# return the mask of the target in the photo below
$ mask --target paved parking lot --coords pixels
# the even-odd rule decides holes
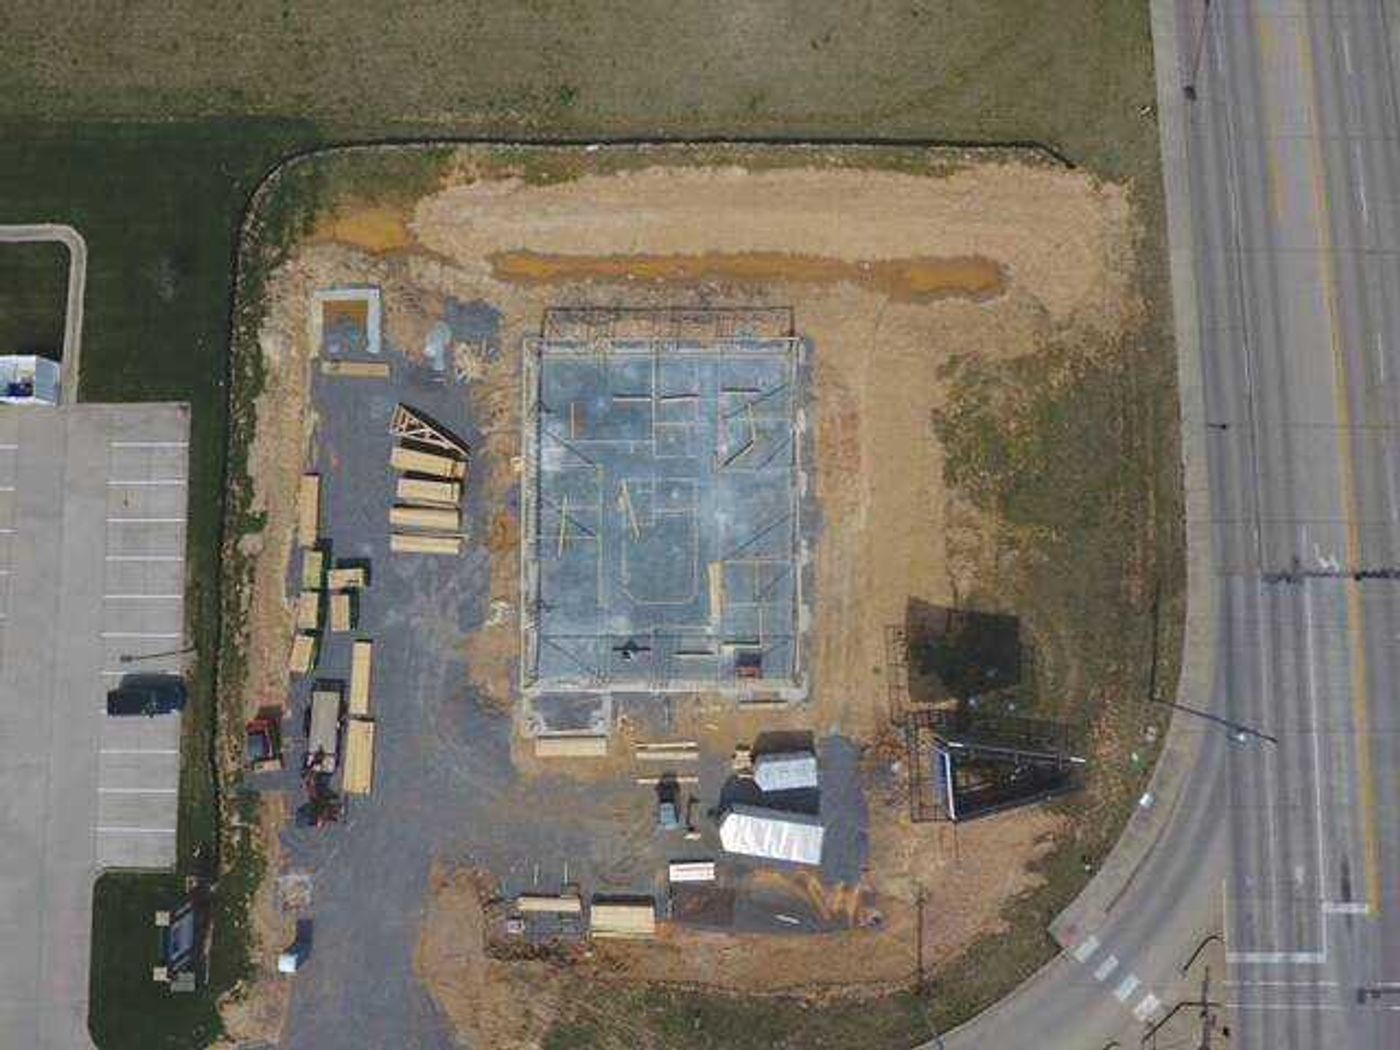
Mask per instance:
[[[5,846],[0,852],[0,1047],[64,1048],[90,1046],[86,1026],[92,882],[104,867],[168,868],[175,859],[180,717],[108,718],[104,693],[128,671],[179,670],[183,658],[183,592],[188,416],[184,407],[164,405],[71,405],[60,408],[8,408],[0,414],[0,830]]]

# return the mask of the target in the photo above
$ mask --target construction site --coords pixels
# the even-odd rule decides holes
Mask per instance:
[[[260,394],[249,468],[266,521],[252,550],[246,591],[246,783],[263,798],[259,827],[270,867],[254,912],[268,970],[229,1020],[232,1031],[312,1048],[331,1020],[422,1046],[540,1046],[591,982],[805,996],[827,991],[876,997],[921,983],[1004,926],[1004,908],[1032,888],[1068,817],[1043,803],[1077,793],[1095,759],[1068,718],[1013,719],[977,703],[1011,683],[948,674],[944,694],[924,695],[901,626],[911,600],[991,592],[990,525],[942,485],[942,451],[929,420],[948,392],[941,370],[950,356],[1031,354],[1050,321],[1092,334],[1115,330],[1132,308],[1114,262],[1130,249],[1129,210],[1112,188],[1035,164],[955,165],[935,176],[816,167],[796,153],[763,170],[688,164],[683,157],[536,186],[489,152],[464,150],[432,194],[394,205],[346,202],[328,211],[270,279],[259,352],[274,381]],[[381,991],[372,1009],[356,992],[369,977]]]

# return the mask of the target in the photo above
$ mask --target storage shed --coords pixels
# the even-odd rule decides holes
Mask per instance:
[[[820,865],[824,830],[818,818],[807,815],[745,805],[734,805],[719,824],[722,847],[728,852],[800,864]]]
[[[811,751],[793,751],[761,754],[754,761],[754,780],[761,791],[769,792],[817,788],[818,784],[818,769],[816,756]]]

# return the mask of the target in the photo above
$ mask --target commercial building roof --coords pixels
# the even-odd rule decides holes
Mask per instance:
[[[762,791],[767,792],[816,788],[818,784],[818,769],[816,755],[807,751],[777,752],[758,756],[755,761],[755,782]]]
[[[725,851],[800,864],[820,865],[824,830],[817,818],[807,815],[736,804],[723,818],[720,825],[721,842]]]

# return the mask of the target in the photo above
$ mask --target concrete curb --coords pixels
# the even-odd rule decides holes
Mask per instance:
[[[67,286],[64,336],[61,365],[60,398],[65,404],[77,400],[87,261],[87,247],[84,239],[74,227],[64,224],[46,224],[33,224],[0,226],[0,243],[60,243],[69,250],[70,262]]]
[[[1207,464],[1205,404],[1186,133],[1188,103],[1183,95],[1178,0],[1151,0],[1151,23],[1154,46],[1174,325],[1177,355],[1183,471],[1187,586],[1182,668],[1176,695],[1179,703],[1200,707],[1212,694],[1216,661],[1217,595],[1214,585],[1215,555]],[[1135,811],[1121,837],[1093,879],[1051,925],[1051,933],[1062,947],[1071,947],[1102,922],[1150,856],[1157,841],[1176,813],[1181,791],[1194,766],[1200,735],[1183,725],[1179,713],[1172,720],[1148,788],[1154,804]]]

